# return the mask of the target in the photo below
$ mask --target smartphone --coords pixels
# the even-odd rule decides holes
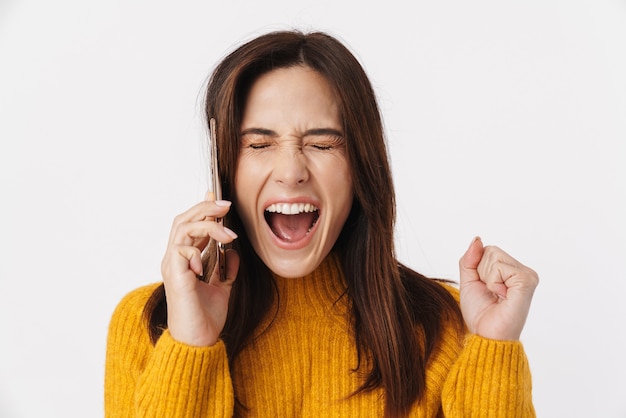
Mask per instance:
[[[214,118],[211,118],[209,122],[210,136],[210,146],[211,163],[210,172],[211,180],[209,183],[214,196],[215,200],[222,200],[222,190],[218,166],[217,134],[216,133],[216,122]],[[225,246],[220,242],[216,242],[215,248],[217,252],[216,257],[220,282],[226,280],[225,261]],[[222,226],[223,223],[223,218],[219,218],[215,221]]]

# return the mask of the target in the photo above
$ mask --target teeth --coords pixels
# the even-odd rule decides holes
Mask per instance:
[[[267,212],[280,213],[287,215],[294,215],[299,213],[308,212],[314,212],[318,210],[317,206],[307,203],[276,203],[271,205],[265,209]]]

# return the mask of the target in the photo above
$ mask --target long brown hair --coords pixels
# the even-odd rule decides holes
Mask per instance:
[[[280,31],[263,35],[244,44],[228,55],[215,69],[208,83],[205,100],[206,117],[218,119],[219,159],[224,198],[231,198],[239,149],[239,130],[247,93],[254,82],[261,75],[274,69],[300,65],[307,66],[323,75],[339,96],[343,126],[354,189],[354,199],[351,213],[334,248],[341,258],[352,308],[352,320],[359,356],[359,366],[365,377],[359,392],[384,388],[386,395],[385,415],[390,416],[405,416],[413,403],[421,398],[426,389],[425,372],[429,358],[436,348],[446,319],[461,325],[462,318],[456,301],[442,286],[403,265],[397,261],[394,247],[395,197],[380,113],[373,89],[361,65],[343,44],[328,34],[318,32]],[[225,341],[231,364],[252,337],[260,322],[269,311],[276,296],[274,278],[252,248],[236,210],[231,210],[224,221],[240,235],[234,244],[241,257],[240,269],[231,293],[229,313],[221,338]],[[155,291],[144,312],[154,343],[167,324],[165,294],[161,286]]]

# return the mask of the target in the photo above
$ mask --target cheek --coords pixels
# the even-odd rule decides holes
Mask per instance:
[[[338,193],[342,196],[351,195],[353,194],[353,186],[350,168],[346,158],[343,157],[335,164],[327,168],[324,172],[326,177],[324,182],[336,191]]]
[[[352,205],[354,194],[353,184],[350,171],[347,162],[344,161],[340,164],[335,166],[335,170],[326,170],[324,182],[328,191],[329,191],[330,201],[338,220],[343,224],[349,213]],[[336,167],[342,167],[339,169]]]
[[[351,182],[346,182],[341,190],[338,190],[335,196],[337,196],[337,205],[336,209],[341,220],[341,228],[342,228],[352,208],[354,198],[354,194]]]

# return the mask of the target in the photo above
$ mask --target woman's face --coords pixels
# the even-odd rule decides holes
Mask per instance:
[[[289,68],[277,69],[263,75],[253,84],[247,99],[242,120],[240,152],[235,179],[236,207],[254,249],[261,259],[274,273],[284,277],[300,277],[313,271],[330,252],[350,212],[353,196],[353,190],[338,100],[329,84],[323,76],[308,67],[297,66]]]

